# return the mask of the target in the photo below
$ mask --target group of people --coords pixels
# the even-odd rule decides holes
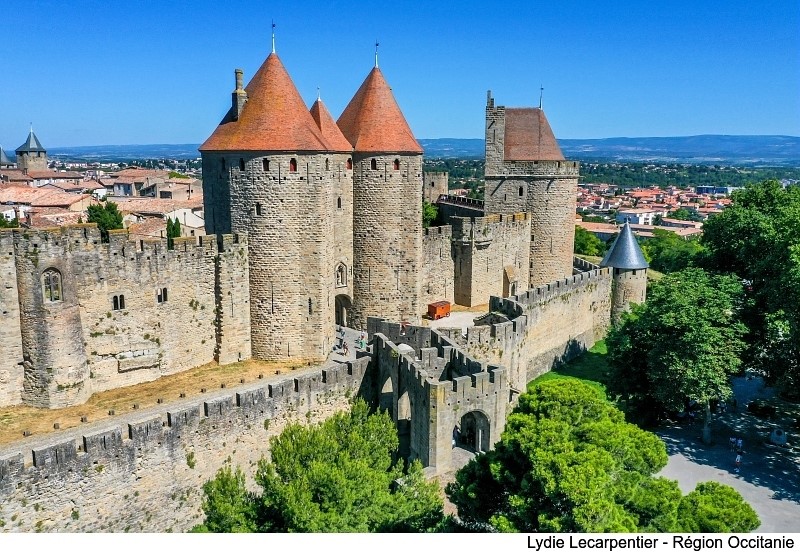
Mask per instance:
[[[736,453],[734,465],[734,471],[739,474],[742,462],[743,450],[743,438],[735,436],[731,436],[729,439],[729,447],[730,451],[735,451]]]
[[[348,343],[345,339],[345,328],[337,325],[337,340],[334,351],[344,356],[348,356],[350,348]],[[355,342],[355,347],[359,348],[363,350],[366,349],[366,334],[362,331],[359,337]]]

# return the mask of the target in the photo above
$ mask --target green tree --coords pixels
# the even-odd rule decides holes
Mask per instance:
[[[683,411],[691,400],[705,409],[704,439],[710,440],[710,403],[716,399],[726,399],[731,395],[730,376],[740,370],[746,328],[737,318],[741,306],[742,288],[740,281],[733,276],[711,275],[701,269],[691,268],[665,275],[661,280],[651,285],[646,303],[636,306],[611,329],[606,340],[613,375],[609,385],[610,392],[619,396],[634,410],[645,408],[657,414],[664,410]]]
[[[702,243],[707,249],[703,266],[718,272],[733,272],[746,280],[748,303],[745,307],[743,318],[751,331],[747,339],[750,347],[744,355],[747,364],[762,371],[770,383],[776,383],[784,397],[800,400],[800,187],[783,188],[777,181],[765,181],[734,192],[732,205],[705,223]]]
[[[694,238],[684,239],[672,231],[660,229],[653,229],[653,237],[642,242],[642,247],[649,257],[652,268],[661,272],[672,272],[696,265],[703,252],[703,248],[698,239]]]
[[[700,217],[695,213],[685,208],[679,208],[669,213],[668,217],[674,219],[688,221],[697,221]]]
[[[173,170],[171,171],[170,171],[168,175],[168,179],[180,178],[181,179],[187,179],[190,177],[187,175]]]
[[[174,249],[174,238],[177,238],[181,236],[181,232],[180,223],[177,217],[173,220],[172,218],[168,218],[166,228],[168,249]]]
[[[108,201],[109,202],[90,205],[87,210],[88,216],[88,222],[96,223],[101,235],[101,241],[107,243],[109,240],[109,230],[123,229],[123,217],[117,206],[114,202]]]
[[[713,482],[706,482],[697,484],[696,489],[682,499],[679,508],[679,525],[682,532],[721,533],[749,532],[760,526],[760,520],[755,512],[736,490],[729,486]]]
[[[219,470],[214,479],[205,483],[203,487],[203,499],[202,508],[206,516],[204,523],[193,528],[191,532],[257,532],[257,521],[258,501],[256,497],[246,489],[244,473],[237,467],[235,471],[226,466]]]
[[[15,228],[19,227],[19,221],[16,217],[10,220],[6,219],[4,215],[0,214],[0,228]]]
[[[447,493],[458,508],[459,517],[467,522],[488,523],[499,531],[567,532],[603,532],[668,531],[674,528],[681,493],[675,482],[651,476],[667,463],[666,447],[656,436],[624,421],[624,416],[594,389],[575,379],[557,379],[533,385],[509,418],[501,440],[492,451],[479,456],[456,474],[456,482],[448,486]]]
[[[370,413],[365,402],[358,400],[350,412],[340,413],[317,425],[304,426],[297,424],[288,425],[271,443],[271,459],[259,461],[256,480],[262,491],[256,498],[257,509],[253,511],[239,484],[225,489],[210,489],[211,494],[221,490],[227,495],[214,497],[205,491],[206,528],[212,530],[207,516],[225,516],[214,523],[250,524],[250,515],[257,514],[256,530],[264,532],[334,532],[407,531],[422,532],[437,529],[443,522],[442,502],[436,484],[427,482],[417,461],[404,472],[402,462],[396,459],[398,440],[394,424],[386,413]],[[237,504],[229,505],[229,500],[238,500]]]
[[[423,200],[423,208],[422,212],[423,216],[423,228],[427,228],[431,226],[436,219],[438,215],[438,208],[436,205]]]
[[[575,226],[574,253],[590,256],[601,256],[605,251],[605,244],[591,232],[579,226]]]

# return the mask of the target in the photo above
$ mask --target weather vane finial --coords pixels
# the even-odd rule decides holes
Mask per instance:
[[[318,85],[317,90],[317,101],[320,101],[321,99],[320,88]]]
[[[378,68],[378,51],[379,43],[377,39],[376,38],[375,47],[375,67]]]
[[[272,31],[272,53],[276,53],[275,42],[275,31],[276,25],[272,19],[272,25],[271,23]]]
[[[540,111],[542,109],[543,93],[543,86],[544,85],[540,86],[540,92],[539,107]]]

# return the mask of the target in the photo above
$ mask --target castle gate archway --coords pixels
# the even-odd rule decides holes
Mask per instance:
[[[349,326],[349,316],[352,306],[352,302],[349,296],[345,294],[340,294],[335,296],[335,321],[336,325],[347,327]]]
[[[488,418],[484,412],[475,410],[467,413],[462,416],[460,423],[460,433],[459,444],[465,448],[477,452],[485,452],[490,450],[490,426]]]

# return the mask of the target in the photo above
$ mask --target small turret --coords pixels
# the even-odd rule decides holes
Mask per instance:
[[[629,310],[631,303],[641,304],[646,300],[647,277],[647,270],[649,266],[635,237],[628,223],[626,222],[617,238],[601,262],[601,267],[613,267],[612,320],[617,322],[623,313]]]
[[[46,151],[36,136],[31,128],[28,138],[21,146],[16,149],[17,161],[17,167],[27,174],[28,170],[47,170],[47,158]]]
[[[0,168],[8,168],[13,166],[13,163],[12,163],[3,149],[1,145],[0,147]]]

